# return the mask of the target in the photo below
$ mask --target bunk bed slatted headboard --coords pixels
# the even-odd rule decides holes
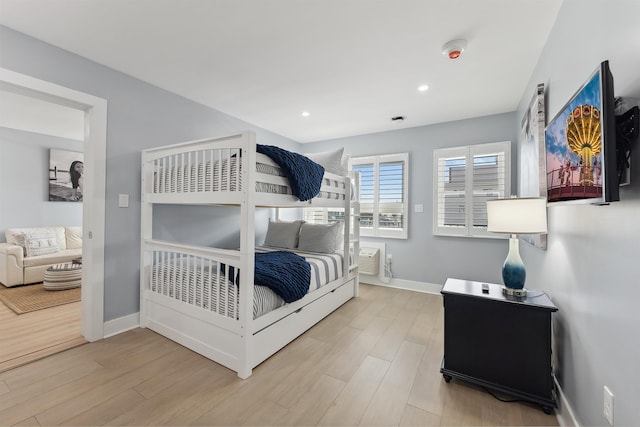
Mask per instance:
[[[154,250],[152,253],[153,265],[150,288],[153,292],[236,320],[238,316],[238,287],[234,284],[240,269],[236,268],[224,270],[215,259],[166,250]]]
[[[213,148],[176,153],[156,158],[152,160],[154,174],[152,193],[157,194],[233,191],[242,191],[242,150],[238,148]]]

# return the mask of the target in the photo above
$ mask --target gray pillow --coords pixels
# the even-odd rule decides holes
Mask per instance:
[[[269,218],[268,230],[265,239],[264,245],[269,246],[289,249],[293,249],[297,248],[300,228],[304,221],[299,220],[291,221],[273,221]]]
[[[340,227],[340,222],[329,224],[317,224],[305,223],[301,226],[298,247],[299,250],[303,251],[325,253],[334,253],[335,251],[337,239],[337,233]]]

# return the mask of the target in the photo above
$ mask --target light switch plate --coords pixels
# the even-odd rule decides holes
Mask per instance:
[[[416,204],[414,207],[414,211],[417,213],[423,213],[424,211],[424,205],[422,204]]]
[[[125,208],[129,207],[129,194],[119,194],[118,205],[120,207]]]

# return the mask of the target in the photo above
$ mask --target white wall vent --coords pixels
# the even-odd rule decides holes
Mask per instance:
[[[364,247],[360,247],[359,264],[359,273],[369,275],[377,276],[379,272],[380,250],[378,248]]]

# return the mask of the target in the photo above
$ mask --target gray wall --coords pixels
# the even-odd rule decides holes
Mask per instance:
[[[0,41],[2,48],[0,67],[8,69],[100,97],[108,100],[106,179],[105,270],[105,321],[114,319],[137,312],[139,308],[140,165],[140,153],[142,149],[191,140],[234,133],[244,130],[255,130],[261,143],[297,150],[299,144],[141,81],[0,25]],[[179,222],[173,222],[181,229],[174,235],[197,236],[206,231],[214,242],[228,224],[228,220],[213,212],[209,217],[202,209],[182,210]],[[118,196],[121,192],[130,194],[130,209],[118,208]],[[161,217],[172,218],[171,212],[158,212]],[[258,216],[260,221],[266,223],[265,213],[261,212]],[[157,231],[164,237],[166,227],[157,227]],[[234,245],[228,236],[224,236],[226,244]]]
[[[5,233],[6,228],[45,226],[65,226],[82,225],[82,203],[70,202],[49,202],[48,174],[49,164],[49,148],[83,152],[83,143],[79,141],[0,127],[0,242],[6,242]]]
[[[640,368],[640,311],[637,306],[640,299],[640,269],[639,265],[640,245],[640,156],[636,152],[632,161],[632,185],[621,188],[621,201],[607,206],[552,206],[548,208],[549,230],[547,252],[522,244],[521,254],[529,272],[537,271],[536,285],[545,289],[559,308],[555,321],[556,353],[558,360],[555,374],[581,425],[609,425],[603,416],[603,386],[608,385],[615,395],[614,408],[615,425],[640,425]],[[636,0],[565,0],[553,29],[521,101],[518,116],[522,115],[537,83],[546,83],[547,120],[553,117],[603,60],[608,59],[615,81],[615,96],[640,98],[640,3]]]
[[[433,214],[433,149],[502,141],[512,141],[512,169],[516,168],[516,144],[518,128],[515,112],[472,119],[442,123],[434,125],[304,144],[304,150],[309,152],[322,151],[344,147],[346,153],[356,156],[409,152],[409,210],[408,239],[362,238],[363,241],[384,241],[387,246],[387,252],[393,255],[393,272],[395,278],[433,284],[443,284],[448,277],[501,283],[501,267],[508,251],[507,241],[500,239],[451,237],[434,236],[432,232]],[[414,204],[424,204],[424,213],[414,213]],[[535,280],[536,272],[528,273],[528,280]],[[516,189],[515,180],[512,184],[512,192]]]

